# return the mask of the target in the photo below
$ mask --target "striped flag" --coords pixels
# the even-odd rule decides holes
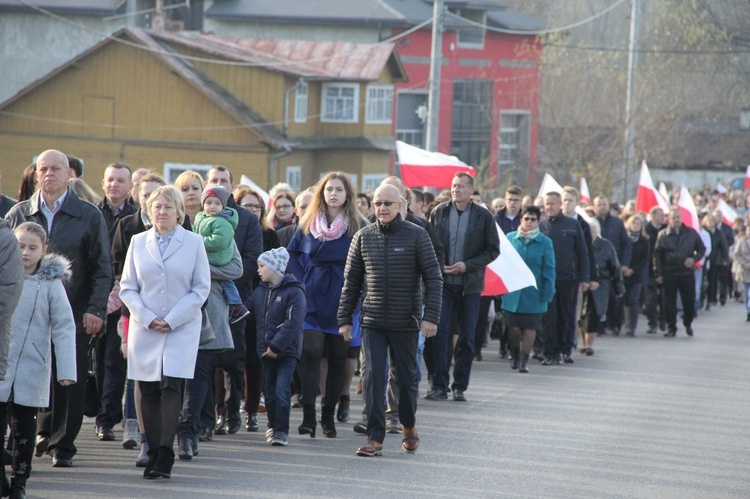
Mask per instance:
[[[733,226],[735,219],[739,217],[739,214],[730,206],[724,200],[720,198],[718,202],[718,207],[722,215],[722,222],[727,225]]]
[[[580,182],[580,201],[587,205],[591,205],[592,201],[587,183],[585,177],[581,177]]]
[[[680,196],[678,202],[678,207],[682,215],[683,222],[686,226],[690,227],[699,232],[700,232],[700,226],[696,208],[688,189],[683,185],[680,192]]]
[[[486,267],[485,274],[485,286],[482,295],[489,296],[502,295],[531,286],[536,288],[537,284],[533,274],[501,229],[499,225],[495,223],[500,242],[500,256]]]
[[[636,210],[647,213],[655,206],[658,206],[667,213],[668,209],[668,203],[655,188],[649,171],[646,163],[644,160],[642,163],[638,186],[636,201]]]
[[[406,187],[425,187],[450,188],[454,175],[459,172],[464,172],[474,177],[476,173],[475,169],[455,157],[436,152],[427,151],[397,140],[396,145],[398,159],[401,171],[401,177]]]

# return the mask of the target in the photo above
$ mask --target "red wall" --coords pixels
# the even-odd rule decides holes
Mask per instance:
[[[453,79],[493,79],[493,101],[490,165],[490,174],[497,175],[499,131],[499,115],[501,110],[529,110],[531,114],[530,121],[530,156],[527,183],[532,186],[536,181],[538,131],[540,91],[540,64],[541,46],[534,36],[509,35],[491,32],[486,33],[483,49],[458,48],[456,32],[445,32],[443,38],[442,56],[449,61],[442,66],[438,151],[450,154],[453,89]],[[398,40],[397,45],[400,56],[430,57],[431,47],[431,30],[420,30]],[[426,89],[429,81],[430,64],[405,63],[404,63],[410,81],[396,85],[396,91],[403,89]],[[536,62],[533,68],[500,66],[500,60],[526,60]],[[489,66],[465,66],[459,64],[459,59],[481,59],[491,61]]]

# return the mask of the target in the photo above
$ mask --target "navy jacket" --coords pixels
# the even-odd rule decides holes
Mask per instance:
[[[556,281],[563,281],[590,282],[590,264],[587,246],[580,223],[576,220],[561,213],[557,216],[552,218],[544,218],[540,223],[540,231],[552,240],[555,255],[556,267]]]
[[[263,239],[261,227],[257,216],[253,213],[239,206],[235,201],[232,195],[230,195],[227,202],[227,206],[236,210],[239,218],[234,237],[236,244],[242,258],[243,270],[242,276],[238,279],[234,280],[235,284],[243,298],[249,297],[253,289],[253,282],[258,270],[257,259],[263,251]]]
[[[521,217],[521,211],[520,209],[513,219],[506,218],[507,208],[503,208],[494,215],[494,219],[500,227],[504,234],[510,234],[509,233],[517,230],[520,225]]]
[[[253,292],[250,302],[250,309],[257,326],[257,353],[259,357],[269,348],[279,356],[290,356],[300,359],[302,350],[303,323],[306,307],[305,287],[292,274],[286,274],[278,286],[272,288],[268,283],[262,282]]]
[[[608,213],[604,220],[598,217],[601,227],[601,236],[611,242],[615,249],[619,261],[621,265],[630,267],[632,252],[632,244],[629,238],[623,222],[620,218],[615,217]]]

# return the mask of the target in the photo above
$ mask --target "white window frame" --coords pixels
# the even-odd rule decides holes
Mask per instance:
[[[308,107],[308,101],[309,87],[306,82],[300,81],[298,84],[295,94],[295,102],[294,123],[307,123]]]
[[[360,85],[355,83],[342,83],[337,82],[333,83],[323,83],[321,90],[321,116],[320,121],[324,123],[358,123],[359,119],[359,89]],[[352,116],[349,118],[343,118],[329,117],[329,101],[327,95],[327,90],[334,87],[342,89],[353,89],[354,91],[352,106]]]
[[[171,178],[172,172],[178,171],[181,173],[188,170],[193,170],[200,174],[203,179],[205,179],[208,172],[213,166],[212,164],[192,164],[178,163],[164,162],[163,175],[167,182],[171,184],[175,180]],[[178,173],[175,178],[180,174]]]
[[[503,160],[502,150],[509,150],[518,149],[520,140],[513,144],[504,144],[501,139],[503,133],[515,133],[518,139],[520,136],[520,128],[516,127],[503,127],[503,116],[527,116],[528,118],[526,134],[530,141],[531,125],[531,114],[530,110],[500,110],[499,115],[499,123],[498,158],[498,165],[502,166],[515,164],[511,161]]]
[[[389,176],[386,172],[381,174],[363,174],[362,179],[362,188],[361,192],[366,192],[369,188],[373,193],[377,187]]]
[[[295,192],[300,192],[301,184],[302,166],[287,166],[285,174],[285,182],[290,185]]]
[[[486,36],[486,28],[482,28],[472,25],[468,25],[466,29],[471,29],[482,30],[482,39],[481,43],[468,42],[464,41],[462,43],[460,34],[461,34],[460,27],[456,36],[456,40],[458,48],[479,49],[484,49]],[[487,26],[487,14],[485,10],[482,14],[482,19],[479,21],[470,18],[471,21],[477,22],[483,25]],[[461,10],[458,15],[461,17],[465,17],[465,11]],[[466,19],[469,19],[467,16]]]
[[[368,124],[391,124],[393,121],[394,89],[393,85],[371,84],[366,87],[367,91],[366,98],[366,113],[365,122]],[[381,111],[385,112],[386,116],[378,116],[379,106]],[[384,95],[377,95],[382,91]],[[388,92],[390,92],[390,96],[388,98]]]

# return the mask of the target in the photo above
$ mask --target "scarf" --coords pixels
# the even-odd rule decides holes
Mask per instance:
[[[640,234],[638,233],[629,233],[628,235],[630,240],[634,243],[638,241],[640,237]]]
[[[348,230],[348,221],[340,215],[335,218],[330,226],[328,226],[325,212],[320,211],[317,216],[312,219],[310,226],[310,232],[314,238],[324,242],[336,240],[343,236]]]
[[[540,234],[540,230],[538,226],[535,228],[527,232],[525,231],[519,226],[517,230],[522,239],[527,240],[532,240],[534,239]]]

